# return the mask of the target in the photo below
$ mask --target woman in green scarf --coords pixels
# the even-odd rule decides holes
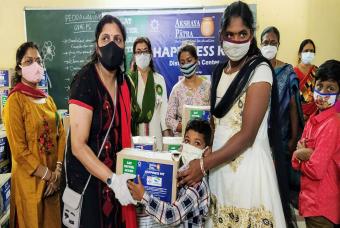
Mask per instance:
[[[169,131],[165,121],[167,106],[167,94],[165,82],[163,76],[155,72],[152,59],[152,50],[150,40],[145,37],[138,37],[133,44],[133,50],[135,66],[134,66],[132,71],[129,72],[129,76],[131,80],[132,114],[132,132],[133,136],[155,136],[157,141],[157,150],[162,150],[162,136],[169,136]]]

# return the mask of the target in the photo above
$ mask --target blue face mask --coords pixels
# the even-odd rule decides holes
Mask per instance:
[[[180,70],[185,77],[188,78],[192,77],[195,73],[197,68],[197,62],[193,62],[195,63],[190,63],[184,64],[180,66]]]

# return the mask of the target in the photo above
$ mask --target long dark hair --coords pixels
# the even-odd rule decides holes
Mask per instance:
[[[197,51],[195,46],[191,44],[186,44],[183,46],[181,46],[178,52],[177,58],[178,56],[178,61],[180,61],[180,57],[183,52],[187,52],[194,58],[196,59],[194,60],[198,60],[198,58]]]
[[[16,54],[16,60],[15,73],[14,77],[12,81],[12,85],[14,86],[18,83],[21,82],[22,75],[21,73],[21,69],[20,64],[21,66],[21,62],[26,53],[29,48],[31,48],[36,49],[40,54],[38,46],[35,43],[31,42],[25,42],[17,49]]]
[[[155,72],[153,61],[153,53],[150,40],[146,37],[139,37],[134,41],[133,46],[133,54],[137,53],[136,52],[136,45],[140,43],[145,43],[147,46],[150,52],[151,56],[150,64],[149,65],[153,73],[154,72]],[[137,68],[136,62],[132,63],[134,64],[134,71],[138,69]]]
[[[255,34],[255,25],[253,15],[248,5],[248,4],[245,3],[241,1],[237,1],[228,6],[225,10],[221,19],[221,24],[219,34],[220,32],[220,38],[223,31],[225,31],[230,24],[232,18],[235,17],[240,17],[247,28],[249,28],[253,36],[249,49],[247,56],[251,56],[256,55],[260,53],[260,51],[257,45]]]

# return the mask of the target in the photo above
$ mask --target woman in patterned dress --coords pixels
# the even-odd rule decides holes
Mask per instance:
[[[59,187],[65,144],[65,135],[61,120],[57,112],[57,108],[52,98],[37,88],[39,81],[42,80],[44,72],[42,60],[37,46],[31,42],[26,42],[18,48],[16,56],[16,68],[15,85],[10,94],[4,109],[3,116],[7,136],[11,150],[12,162],[10,217],[10,227],[31,228],[31,227],[42,228],[46,227],[55,228],[60,228],[61,224]]]
[[[197,76],[196,72],[198,68],[198,57],[196,48],[191,44],[185,44],[179,49],[178,56],[178,60],[180,64],[180,69],[184,77],[184,78],[174,85],[169,98],[168,107],[166,118],[166,123],[172,130],[175,135],[180,135],[182,131],[182,125],[183,105],[189,105],[206,106],[210,105],[210,82],[198,76]]]

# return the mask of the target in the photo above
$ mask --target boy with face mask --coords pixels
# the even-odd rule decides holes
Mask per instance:
[[[138,176],[138,185],[130,181],[128,185],[133,198],[143,204],[146,208],[146,213],[153,217],[154,220],[161,224],[174,226],[179,225],[182,227],[202,227],[204,224],[204,219],[208,214],[210,202],[210,192],[207,181],[205,179],[191,187],[182,187],[178,189],[177,200],[171,204],[164,202],[145,191],[140,179]],[[181,158],[183,165],[180,169],[185,169],[191,160],[198,159],[202,161],[202,156],[207,156],[211,151],[211,133],[212,131],[209,122],[199,119],[189,121],[185,129],[184,142],[182,147]],[[203,168],[203,163],[201,167]]]
[[[314,98],[318,111],[310,116],[296,150],[293,155],[292,160],[293,168],[301,171],[301,188],[299,200],[299,211],[301,215],[305,217],[307,227],[333,227],[334,224],[340,224],[340,183],[339,179],[340,167],[340,116],[336,111],[335,104],[340,92],[340,62],[335,60],[329,60],[320,66],[316,74],[316,82],[314,90]]]

